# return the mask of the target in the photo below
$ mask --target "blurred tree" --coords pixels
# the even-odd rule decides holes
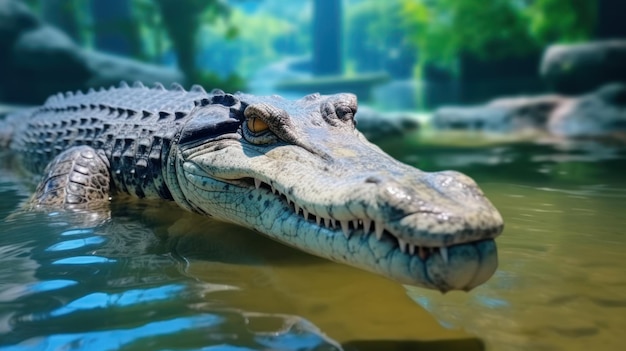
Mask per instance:
[[[40,2],[44,0],[21,0],[25,3],[32,9],[38,11],[40,8]]]
[[[236,38],[229,34],[232,30],[228,24],[222,21],[211,25],[203,25],[200,31],[199,46],[199,64],[202,68],[218,70],[221,76],[236,73],[243,76],[250,76],[258,70],[276,61],[285,55],[302,55],[310,52],[311,45],[307,14],[300,13],[293,16],[291,12],[279,16],[264,7],[250,13],[234,8],[231,12],[229,21],[233,23],[246,23],[236,29]]]
[[[437,61],[452,68],[456,58],[462,54],[468,54],[480,58],[497,58],[520,56],[539,50],[544,46],[556,41],[574,41],[589,38],[593,32],[596,2],[588,0],[536,0],[532,1],[490,0],[402,0],[405,29],[410,33],[410,40],[420,52],[420,59],[427,62]]]
[[[596,23],[595,36],[598,38],[605,39],[626,38],[626,25],[624,25],[624,15],[626,12],[626,1],[622,0],[598,0],[597,9],[598,14]]]
[[[80,44],[85,43],[81,34],[81,28],[78,17],[80,15],[77,7],[79,6],[75,0],[41,0],[41,13],[44,20],[62,30],[67,34],[75,41]]]
[[[527,8],[525,14],[530,25],[530,31],[532,35],[539,43],[543,45],[555,42],[569,42],[586,40],[590,38],[593,32],[597,16],[597,2],[589,0],[533,0]]]
[[[157,64],[162,63],[163,59],[162,55],[165,51],[167,36],[162,25],[159,8],[153,0],[133,0],[133,7],[140,35],[143,40],[144,54],[143,59]]]
[[[160,10],[162,23],[171,41],[176,53],[178,66],[188,78],[197,76],[197,68],[195,62],[198,51],[197,36],[202,23],[214,23],[217,19],[227,17],[230,13],[230,8],[225,2],[218,0],[154,0],[158,5]]]
[[[537,46],[529,34],[522,10],[519,6],[520,2],[507,0],[442,0],[438,1],[416,0],[403,0],[404,23],[405,27],[410,34],[409,39],[419,50],[421,62],[431,62],[436,61],[445,66],[452,68],[459,54],[470,53],[480,57],[488,56],[492,57],[515,56],[533,49]]]
[[[162,63],[171,62],[169,53],[173,53],[176,65],[185,75],[190,83],[199,84],[208,88],[219,88],[229,91],[245,90],[245,82],[238,74],[219,74],[206,70],[198,65],[201,46],[198,36],[204,25],[212,27],[218,25],[218,20],[230,18],[231,9],[225,1],[221,0],[132,0],[136,14],[140,32],[143,36],[147,55],[153,62]],[[232,38],[238,35],[238,29],[224,20],[226,30],[218,35],[219,38]]]
[[[401,78],[411,76],[416,58],[416,51],[414,47],[408,40],[407,33],[402,24],[403,20],[402,5],[399,0],[383,1],[359,1],[351,0],[347,8],[346,35],[346,58],[350,67],[357,72],[387,71],[393,76]]]
[[[131,0],[91,0],[91,9],[93,28],[93,45],[96,49],[125,56],[144,57],[142,42],[139,31],[139,27],[134,15]]]
[[[313,65],[312,70],[315,75],[340,75],[343,70],[342,54],[341,50],[342,28],[342,20],[341,1],[333,0],[314,0],[313,31]]]

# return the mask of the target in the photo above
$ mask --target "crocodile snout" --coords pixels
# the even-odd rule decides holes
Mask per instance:
[[[484,195],[475,182],[464,174],[452,170],[433,173],[421,173],[420,176],[412,179],[386,180],[377,179],[377,195],[380,212],[380,221],[386,223],[385,228],[396,237],[414,245],[437,247],[446,246],[494,237],[501,233],[503,225],[503,220],[500,214]]]

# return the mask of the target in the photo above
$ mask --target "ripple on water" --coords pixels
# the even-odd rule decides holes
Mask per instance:
[[[197,227],[221,239],[233,237],[232,227],[220,228],[212,222],[210,233],[198,217],[186,223],[179,221],[188,214],[164,205],[144,202],[132,204],[112,204],[112,221],[66,213],[15,213],[0,223],[0,349],[119,349],[132,350],[163,349],[245,350],[271,349],[336,350],[340,346],[306,319],[294,315],[312,316],[332,336],[339,335],[357,339],[375,338],[401,331],[403,340],[413,341],[426,330],[424,339],[442,337],[442,331],[417,307],[403,301],[394,284],[362,272],[313,259],[286,249],[271,252],[273,263],[265,265],[253,255],[261,246],[244,234],[225,253],[222,246],[178,243],[175,251],[163,242],[161,234]],[[469,293],[451,292],[444,295],[422,289],[408,289],[409,296],[447,327],[460,327],[472,334],[477,350],[535,350],[622,350],[626,319],[626,247],[624,206],[626,202],[625,147],[617,152],[585,142],[581,147],[570,144],[563,148],[530,145],[468,149],[444,148],[426,151],[402,145],[394,153],[432,169],[456,168],[475,178],[506,220],[505,232],[497,239],[500,267],[489,282]],[[28,194],[16,190],[17,181],[5,181],[0,172],[0,217],[8,216]],[[200,254],[195,265],[177,252],[184,247]],[[208,261],[207,256],[232,263],[229,270]],[[288,311],[294,314],[252,313],[246,309],[264,311]],[[445,344],[440,349],[469,349]]]
[[[305,319],[297,316],[266,313],[253,313],[226,307],[214,294],[239,290],[236,286],[200,282],[184,274],[184,261],[175,258],[168,249],[159,246],[154,232],[140,222],[114,219],[97,226],[83,228],[70,224],[76,222],[72,216],[59,212],[53,216],[38,214],[16,214],[11,224],[5,227],[6,222],[0,223],[0,290],[0,349],[74,349],[89,350],[206,349],[229,350],[288,349],[315,350],[339,350],[340,346]],[[21,215],[28,219],[19,221]]]
[[[490,281],[469,294],[450,293],[443,296],[422,290],[408,289],[409,295],[418,303],[433,313],[444,326],[459,327],[485,338],[489,349],[497,350],[556,349],[580,350],[595,349],[601,345],[601,350],[620,350],[623,346],[622,332],[626,327],[626,255],[626,241],[621,228],[626,228],[626,219],[623,215],[626,193],[607,187],[583,185],[568,189],[507,185],[500,185],[496,188],[487,187],[486,192],[498,195],[491,197],[501,211],[508,227],[498,241],[500,264],[498,271]],[[577,208],[593,209],[593,216],[579,212]],[[560,211],[537,211],[537,209],[557,207]],[[522,193],[523,197],[510,197],[509,193]],[[574,201],[570,198],[571,194],[582,195]]]
[[[86,350],[115,350],[124,349],[147,350],[155,349],[252,350],[270,349],[275,350],[341,350],[340,345],[324,336],[315,326],[300,317],[268,314],[251,314],[235,310],[212,313],[197,313],[192,316],[159,320],[150,323],[123,328],[73,333],[61,333],[49,336],[34,337],[17,344],[30,349],[43,349],[58,350],[68,348]],[[250,328],[256,324],[274,325],[271,330],[256,331]]]

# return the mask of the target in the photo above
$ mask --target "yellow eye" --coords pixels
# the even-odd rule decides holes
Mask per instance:
[[[263,121],[261,119],[254,117],[252,117],[247,119],[247,126],[249,130],[253,133],[259,133],[264,131],[268,129],[269,128],[267,124]]]

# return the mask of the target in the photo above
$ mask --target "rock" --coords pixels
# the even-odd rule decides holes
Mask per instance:
[[[40,104],[50,95],[60,91],[77,90],[86,90],[90,87],[116,85],[123,80],[131,82],[137,80],[149,84],[159,81],[165,85],[175,82],[185,84],[185,76],[178,70],[140,62],[136,60],[90,51],[79,47],[63,32],[38,20],[22,2],[14,0],[0,0],[0,74],[0,99],[8,102],[26,104]]]
[[[84,88],[84,84],[90,75],[79,47],[62,32],[50,26],[44,25],[23,33],[16,42],[11,53],[12,60],[9,64],[13,68],[7,73],[10,79],[6,82],[11,85],[6,94],[8,101],[20,103],[39,103],[45,100],[47,96],[60,91],[75,90],[79,88]]]
[[[0,100],[6,100],[7,88],[6,78],[11,71],[10,63],[12,60],[8,52],[22,32],[35,28],[40,25],[39,21],[23,2],[11,0],[0,0],[0,76],[4,82],[0,82]]]
[[[554,135],[569,137],[589,137],[606,136],[621,132],[626,132],[626,84],[613,83],[605,86],[592,93],[576,97],[568,97],[553,95],[496,99],[485,105],[480,106],[439,108],[433,116],[433,125],[438,129],[453,129],[476,130],[494,132],[516,132],[524,130],[544,130]]]
[[[37,70],[44,71],[60,67],[68,68],[77,65],[81,65],[83,60],[78,46],[65,34],[59,30],[50,26],[44,25],[35,29],[24,32],[18,39],[15,44],[11,53],[13,58],[13,65],[19,69]],[[65,74],[68,72],[57,72],[60,74]]]
[[[16,40],[20,33],[33,29],[41,25],[39,20],[29,9],[23,2],[11,0],[0,0],[0,47],[5,48],[10,47]]]
[[[559,106],[552,114],[548,123],[548,130],[553,134],[568,137],[597,136],[609,135],[618,132],[626,132],[626,84],[614,83],[605,86],[592,93],[580,97],[575,99],[571,99]]]
[[[553,45],[546,50],[542,59],[540,71],[546,82],[557,92],[565,94],[583,94],[594,90],[608,83],[615,82],[621,82],[626,83],[626,40],[608,40],[572,45]]]
[[[355,117],[357,124],[357,129],[363,133],[369,140],[378,140],[394,136],[401,136],[407,133],[415,130],[419,128],[419,122],[413,117],[399,113],[381,113],[371,108],[364,106],[360,106]]]
[[[478,130],[494,132],[510,132],[528,129],[544,129],[549,117],[553,110],[563,102],[565,98],[557,95],[542,95],[544,96],[504,98],[493,100],[486,105],[469,107],[447,107],[438,109],[433,116],[433,125],[439,129],[461,129]]]
[[[444,107],[437,109],[433,115],[432,123],[436,129],[447,130],[477,130],[499,132],[505,132],[510,130],[510,123],[509,119],[510,115],[506,108],[495,106],[469,106],[467,107]]]
[[[544,129],[549,117],[554,110],[568,99],[558,95],[539,95],[539,96],[503,98],[493,100],[487,104],[487,107],[495,107],[507,109],[508,115],[507,120],[510,125],[509,130],[519,130],[531,128],[535,128]]]

